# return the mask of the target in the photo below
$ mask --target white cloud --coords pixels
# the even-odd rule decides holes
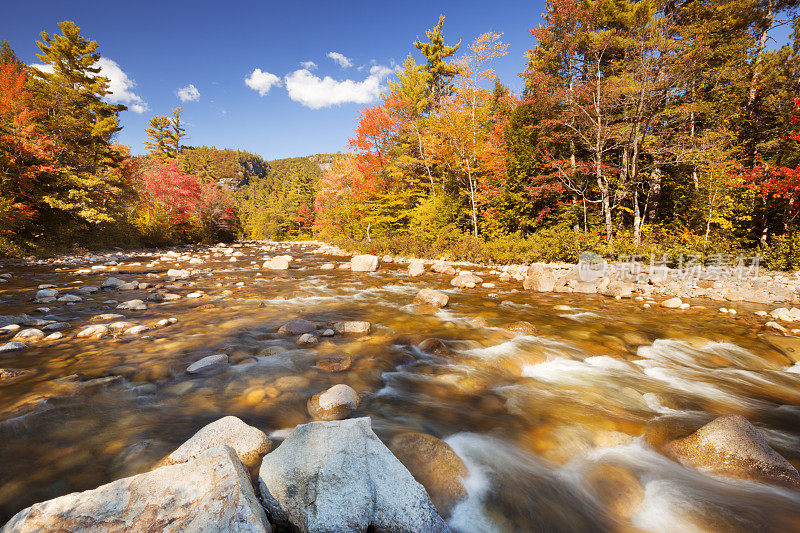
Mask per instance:
[[[200,91],[192,84],[190,84],[177,90],[176,91],[176,97],[183,102],[188,102],[190,101],[195,102],[199,100],[200,96]]]
[[[348,68],[353,66],[352,60],[348,58],[342,54],[338,52],[328,52],[326,55],[337,63],[343,68]]]
[[[139,96],[132,91],[136,84],[121,68],[117,62],[105,57],[101,57],[95,65],[100,68],[99,75],[108,78],[110,94],[106,95],[104,100],[113,104],[121,103],[127,105],[130,110],[138,114],[146,112],[149,108],[147,103]],[[32,66],[44,72],[50,73],[54,72],[52,66],[48,64],[33,64]]]
[[[263,72],[260,68],[256,68],[245,80],[245,84],[252,89],[258,92],[261,97],[265,96],[273,86],[280,85],[281,79],[277,76],[268,72]]]
[[[362,81],[347,80],[339,81],[327,76],[323,78],[316,76],[306,69],[297,70],[285,77],[286,87],[290,98],[312,109],[316,109],[344,103],[368,103],[377,99],[381,93],[383,80],[394,71],[386,66],[372,66],[368,77]]]
[[[313,61],[304,61],[306,62],[301,62],[300,65],[309,70],[313,70],[317,68],[317,64]]]

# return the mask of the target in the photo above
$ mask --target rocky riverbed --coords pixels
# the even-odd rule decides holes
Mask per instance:
[[[798,275],[764,272],[727,278],[717,270],[679,271],[663,268],[632,272],[623,265],[481,265],[351,254],[322,243],[242,242],[237,244],[123,252],[6,262],[0,266],[0,519],[5,531],[154,529],[265,531],[273,528],[302,530],[463,531],[788,531],[800,526],[800,308]]]

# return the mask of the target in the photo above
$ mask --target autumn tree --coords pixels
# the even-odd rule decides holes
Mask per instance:
[[[145,130],[148,137],[144,142],[145,147],[149,150],[151,155],[163,162],[174,160],[177,158],[181,148],[180,141],[186,135],[181,118],[182,118],[182,109],[179,107],[172,110],[172,116],[161,115],[152,117],[149,122],[149,127]]]
[[[445,19],[444,15],[440,15],[437,25],[433,28],[426,31],[426,36],[430,42],[424,43],[418,37],[413,44],[425,57],[427,61],[422,68],[427,75],[427,83],[429,95],[429,106],[434,108],[438,105],[442,98],[448,95],[452,81],[459,72],[459,66],[451,62],[447,62],[446,59],[454,56],[460,46],[460,42],[454,46],[446,45],[442,33],[442,29]]]

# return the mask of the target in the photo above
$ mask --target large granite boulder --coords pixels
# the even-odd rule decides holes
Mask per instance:
[[[412,277],[416,277],[421,275],[425,273],[425,266],[423,261],[419,260],[412,260],[409,265],[408,270],[408,275]]]
[[[665,447],[665,454],[683,463],[714,474],[739,478],[800,488],[800,474],[788,461],[770,447],[763,435],[741,415],[727,415],[715,419],[687,437],[673,441]]]
[[[528,269],[526,276],[523,282],[523,289],[538,292],[550,292],[554,289],[556,282],[555,276],[551,270],[539,264],[532,264]]]
[[[226,446],[217,446],[204,452],[188,462],[159,468],[146,473],[118,480],[92,490],[70,494],[36,504],[19,512],[0,531],[10,533],[50,531],[69,532],[107,532],[148,531],[171,532],[185,531],[200,532],[265,532],[271,529],[264,512],[256,497],[247,472],[232,449]]]
[[[186,462],[210,448],[224,444],[234,450],[239,460],[248,468],[254,468],[259,464],[260,460],[272,448],[272,443],[265,433],[260,430],[245,423],[236,416],[225,416],[205,426],[164,459],[163,463],[167,465]]]
[[[379,265],[379,260],[377,256],[371,255],[357,255],[352,257],[350,264],[351,271],[356,272],[372,272],[376,271]]]
[[[289,269],[289,259],[285,256],[277,256],[263,263],[263,268],[271,270],[285,270]]]
[[[314,422],[297,426],[278,448],[264,457],[259,474],[259,484],[262,500],[271,519],[279,526],[292,527],[301,532],[378,531],[389,533],[412,532],[444,532],[449,530],[424,489],[372,431],[369,417],[330,422]]]

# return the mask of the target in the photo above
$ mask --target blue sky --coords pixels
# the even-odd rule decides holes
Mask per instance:
[[[444,30],[447,42],[467,44],[484,31],[499,32],[510,46],[508,55],[497,62],[494,68],[503,82],[518,90],[522,86],[517,74],[524,69],[524,52],[534,44],[528,30],[540,24],[545,2],[464,1],[451,2],[355,1],[334,2],[176,1],[100,2],[62,1],[6,2],[0,27],[0,39],[8,40],[23,62],[36,63],[36,42],[42,29],[54,33],[60,20],[74,20],[86,37],[96,40],[119,89],[116,94],[133,109],[122,114],[123,129],[118,138],[136,153],[142,153],[147,121],[154,114],[167,114],[175,105],[183,107],[188,133],[185,144],[237,148],[254,152],[268,159],[342,150],[356,125],[358,111],[369,104],[336,101],[365,100],[386,82],[386,72],[412,52],[419,63],[423,61],[411,42],[435,24],[440,13],[447,15]],[[252,88],[245,83],[255,69],[261,69],[251,81]],[[179,89],[184,98],[193,98],[182,102],[178,97]],[[317,67],[300,65],[310,61]]]

